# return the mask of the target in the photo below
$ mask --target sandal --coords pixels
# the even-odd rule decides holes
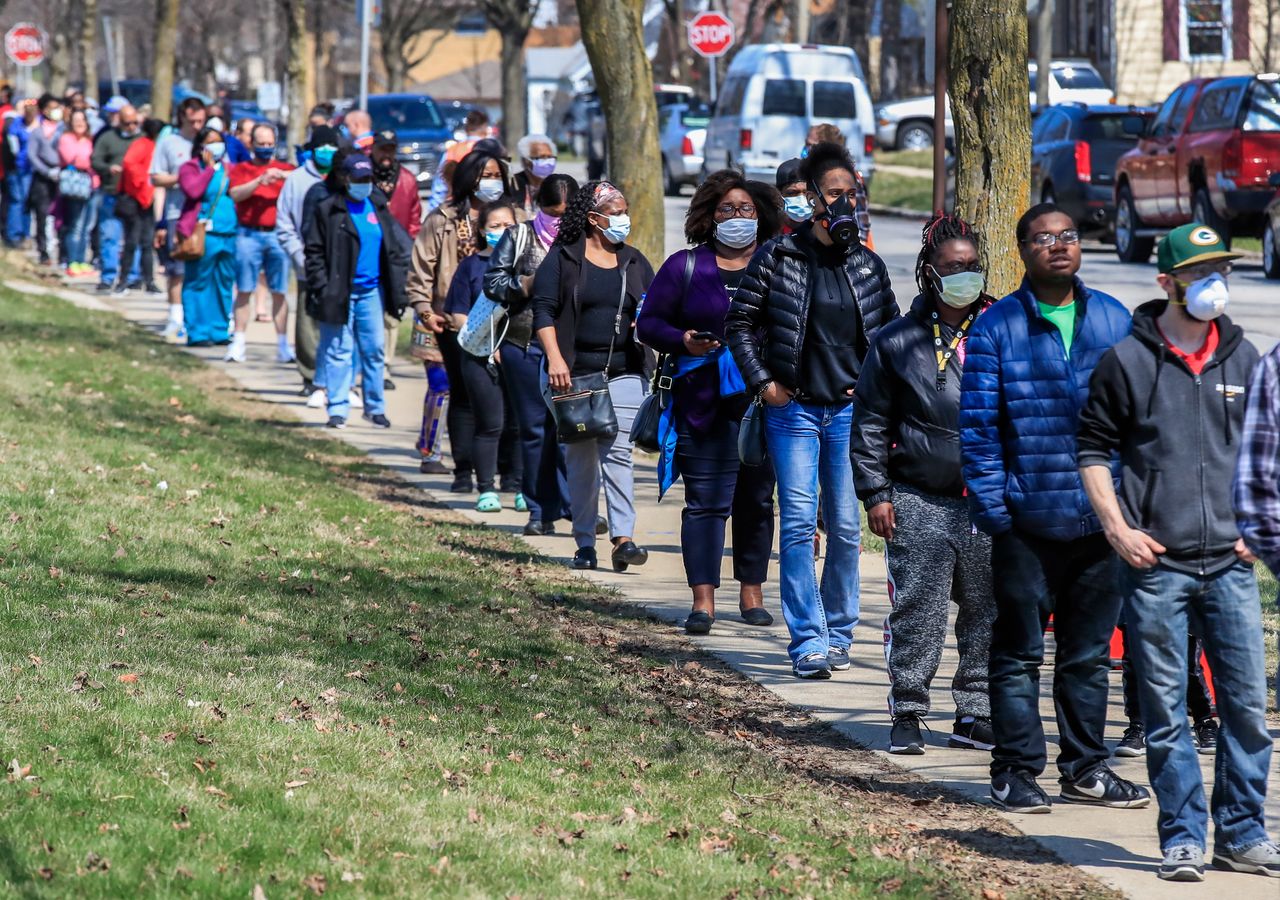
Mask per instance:
[[[488,491],[481,494],[477,500],[475,510],[482,513],[492,513],[501,512],[503,508],[499,495],[493,491]]]

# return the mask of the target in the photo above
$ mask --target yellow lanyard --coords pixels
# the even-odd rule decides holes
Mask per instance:
[[[944,347],[940,326],[940,318],[936,308],[931,315],[935,352],[938,367],[935,384],[937,390],[942,391],[945,387],[947,366],[977,315],[976,309],[959,325],[952,340],[948,346]]]

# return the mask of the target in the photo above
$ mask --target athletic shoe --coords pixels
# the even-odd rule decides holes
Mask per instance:
[[[454,476],[450,489],[450,493],[463,494],[470,494],[474,489],[474,484],[470,472],[457,472]]]
[[[972,717],[966,716],[957,718],[953,726],[953,731],[948,740],[948,746],[955,748],[964,748],[988,751],[994,748],[995,740],[990,718],[984,717]]]
[[[1067,802],[1121,809],[1126,808],[1143,808],[1150,804],[1150,793],[1144,788],[1122,778],[1103,764],[1085,777],[1073,783],[1067,782],[1061,784],[1060,799]]]
[[[245,338],[241,335],[237,335],[231,342],[229,347],[223,359],[224,362],[228,362],[243,363],[246,358],[246,347]]]
[[[1114,756],[1121,758],[1144,758],[1147,752],[1145,730],[1140,723],[1131,723],[1114,749]]]
[[[113,287],[110,283],[104,282],[99,282],[95,289],[98,294],[107,294],[112,292]]]
[[[388,429],[392,426],[385,414],[374,414],[364,413],[363,418],[374,426],[380,428]]]
[[[333,429],[345,429],[347,423],[345,418],[340,416],[329,416],[326,427]]]
[[[349,403],[352,409],[363,409],[363,402],[359,393],[354,389],[349,392]]]
[[[1029,814],[1049,813],[1051,809],[1050,799],[1040,787],[1032,776],[1011,772],[1002,772],[992,777],[990,794],[993,804],[1009,812]]]
[[[397,389],[397,386],[393,379],[384,375],[384,391],[392,391]]]
[[[420,473],[432,475],[442,475],[449,474],[449,470],[439,455],[435,455],[422,459],[420,466]]]
[[[153,282],[147,284],[145,288],[145,293],[148,295],[159,295],[165,292]]]
[[[1280,877],[1280,845],[1273,841],[1268,840],[1240,850],[1214,850],[1212,862],[1215,868],[1244,873],[1258,874],[1273,877]]]
[[[1180,882],[1200,882],[1204,880],[1204,853],[1200,848],[1191,846],[1176,846],[1165,851],[1162,862],[1157,873],[1161,880]]]
[[[124,295],[128,290],[125,283],[121,281],[117,281],[111,290],[111,295]]]
[[[819,653],[809,653],[793,664],[793,674],[798,678],[814,680],[822,680],[831,678],[831,670],[826,655]]]
[[[1206,755],[1212,755],[1217,751],[1219,726],[1217,721],[1210,716],[1195,723],[1192,730],[1193,737],[1198,753]]]
[[[828,664],[833,671],[844,671],[850,668],[850,661],[848,649],[846,648],[830,647],[827,656]]]
[[[278,363],[284,364],[296,362],[296,357],[292,349],[286,346],[278,346],[276,358]]]
[[[921,726],[922,722],[920,717],[913,713],[906,713],[893,717],[890,739],[889,753],[903,755],[923,755],[925,751],[925,743],[922,733]]]
[[[327,404],[327,396],[324,388],[315,388],[306,401],[306,407],[314,409],[319,409],[324,408]]]
[[[182,324],[174,321],[168,321],[163,329],[162,336],[165,341],[169,343],[177,343],[185,339],[185,336]]]

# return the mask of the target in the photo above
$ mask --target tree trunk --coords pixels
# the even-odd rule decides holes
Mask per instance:
[[[306,128],[309,111],[310,83],[310,67],[308,63],[308,35],[306,19],[306,0],[285,0],[285,15],[287,39],[287,55],[286,68],[288,88],[287,104],[288,112],[287,139],[289,146],[299,146],[306,141]]]
[[[1015,289],[1023,276],[1015,238],[1015,222],[1028,206],[1030,142],[1027,67],[1027,18],[1024,4],[986,0],[955,0],[951,14],[948,56],[949,89],[956,144],[956,213],[977,227],[984,239],[989,294],[999,297]]]
[[[388,92],[393,93],[403,92],[406,72],[402,43],[397,41],[384,41],[381,47],[381,54],[387,76]]]
[[[178,17],[180,0],[156,0],[156,14],[154,48],[154,66],[152,74],[152,107],[154,118],[170,123],[172,115],[172,94],[174,82],[178,31]]]
[[[503,124],[502,131],[506,148],[514,150],[517,141],[526,134],[527,120],[528,94],[524,61],[524,46],[528,32],[503,28],[501,50],[502,115]]]
[[[77,53],[84,83],[84,94],[87,99],[98,100],[98,86],[96,54],[98,10],[98,0],[81,0],[82,16]]]
[[[879,100],[895,100],[899,98],[901,89],[899,58],[898,54],[901,28],[901,0],[883,0],[882,12],[879,79]]]
[[[631,241],[656,267],[664,257],[664,209],[656,109],[651,68],[645,50],[642,21],[644,0],[577,0],[583,41],[594,75],[606,122],[610,177],[628,199],[633,226]]]
[[[1042,107],[1048,105],[1053,44],[1053,32],[1054,0],[1039,0],[1039,9],[1037,17],[1037,79],[1036,104]]]

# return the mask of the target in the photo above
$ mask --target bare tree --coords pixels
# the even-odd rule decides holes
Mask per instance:
[[[992,3],[988,0],[954,0],[950,23],[948,78],[956,148],[956,212],[984,234],[989,293],[999,297],[1015,289],[1022,276],[1015,238],[1016,221],[1029,203],[1030,126],[1028,104],[1027,45],[1027,17],[1024,3]]]
[[[627,197],[634,226],[631,243],[654,262],[662,259],[664,244],[664,214],[656,103],[653,88],[652,71],[645,50],[642,17],[646,0],[578,0],[582,38],[591,65],[606,122],[610,176]]]
[[[287,141],[290,146],[299,146],[305,141],[311,76],[308,42],[310,37],[307,27],[307,0],[282,0],[285,15],[287,39],[287,61],[286,66],[288,90],[287,102],[289,113],[287,125]]]
[[[152,73],[152,105],[154,117],[166,122],[171,121],[172,105],[172,94],[175,76],[180,0],[156,0],[154,50],[154,63]]]
[[[525,133],[527,120],[527,90],[524,61],[524,46],[540,0],[480,0],[488,24],[500,32],[501,38],[502,115],[504,139],[509,148]]]
[[[901,36],[901,0],[883,0],[881,24],[881,43],[879,77],[879,98],[896,99],[900,96],[901,79],[900,74],[899,44]]]
[[[78,60],[84,84],[84,96],[89,99],[98,100],[97,56],[96,52],[98,9],[98,0],[81,0],[81,25],[77,50]]]
[[[381,58],[387,74],[389,91],[396,92],[404,89],[407,73],[427,58],[435,44],[421,39],[420,34],[428,30],[452,28],[466,9],[464,4],[455,0],[383,0],[379,29]]]

